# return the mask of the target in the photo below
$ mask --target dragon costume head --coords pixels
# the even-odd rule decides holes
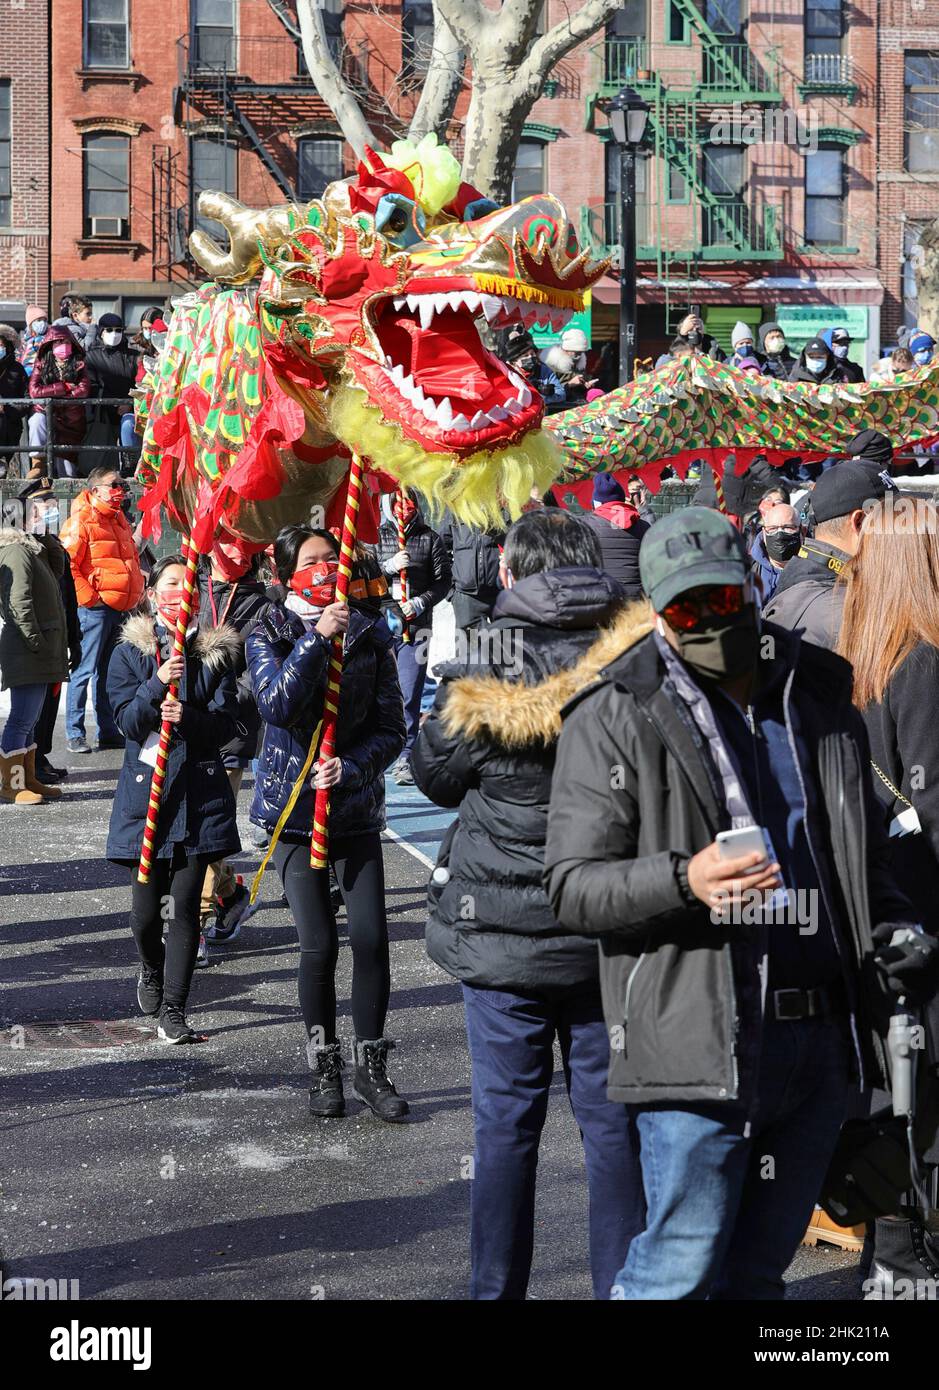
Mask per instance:
[[[149,403],[143,466],[172,517],[190,518],[200,476],[215,484],[217,522],[256,541],[268,539],[280,525],[335,497],[353,450],[389,477],[480,526],[498,521],[502,505],[516,515],[534,487],[546,488],[559,470],[559,454],[542,428],[543,399],[487,346],[483,337],[513,323],[563,325],[608,264],[588,260],[558,199],[543,193],[501,209],[462,182],[450,152],[427,136],[418,147],[400,140],[384,156],[368,150],[355,179],[332,184],[311,204],[252,212],[224,194],[202,194],[199,212],[222,223],[230,240],[226,251],[202,231],[192,235],[192,252],[216,281],[179,304],[161,374]],[[260,277],[256,292],[244,288]]]

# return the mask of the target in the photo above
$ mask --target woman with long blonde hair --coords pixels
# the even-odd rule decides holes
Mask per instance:
[[[875,788],[884,804],[895,870],[900,886],[916,907],[927,930],[934,931],[939,923],[939,739],[936,732],[939,709],[939,512],[933,500],[892,492],[871,507],[863,522],[858,553],[845,573],[846,596],[838,650],[854,667],[854,702],[864,716],[870,739]]]

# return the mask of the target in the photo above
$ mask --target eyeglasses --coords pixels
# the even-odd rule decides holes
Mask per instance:
[[[697,626],[708,613],[722,618],[740,613],[744,605],[744,591],[741,585],[722,585],[702,590],[688,592],[664,607],[662,614],[669,626],[678,631],[688,631]]]
[[[800,529],[799,525],[784,525],[772,527],[762,527],[764,535],[794,535],[799,533]]]

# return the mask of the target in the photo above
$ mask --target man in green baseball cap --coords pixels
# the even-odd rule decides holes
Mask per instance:
[[[565,707],[553,778],[543,881],[560,928],[599,939],[602,994],[611,1048],[608,1096],[629,1107],[637,1126],[648,1209],[646,1230],[633,1239],[612,1291],[618,1299],[782,1298],[784,1274],[819,1199],[853,1079],[877,1075],[873,1014],[860,966],[897,924],[913,921],[912,909],[892,878],[861,722],[851,700],[851,668],[840,658],[760,619],[742,537],[726,516],[694,507],[670,513],[646,533],[639,553],[640,575],[652,609],[647,625],[636,624],[623,652]]]

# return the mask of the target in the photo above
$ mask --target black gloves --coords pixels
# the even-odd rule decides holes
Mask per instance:
[[[875,927],[871,936],[878,947],[873,956],[889,988],[894,994],[907,997],[913,1004],[929,1002],[939,987],[939,941],[911,924],[887,922]],[[903,939],[891,946],[891,938],[898,932],[903,933]]]

